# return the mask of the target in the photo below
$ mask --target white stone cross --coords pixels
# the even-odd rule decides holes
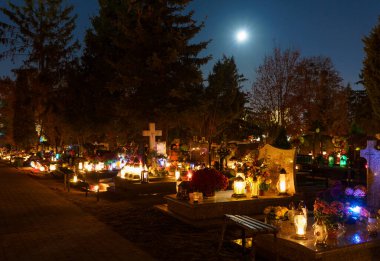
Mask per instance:
[[[370,139],[367,143],[367,148],[360,151],[360,156],[366,159],[367,161],[367,202],[368,206],[375,208],[380,208],[380,151],[375,148],[376,141]]]
[[[154,151],[156,142],[155,140],[156,136],[162,136],[162,131],[160,130],[155,130],[155,123],[149,123],[149,130],[143,130],[142,135],[145,136],[149,137],[149,146],[152,151],[153,149]]]

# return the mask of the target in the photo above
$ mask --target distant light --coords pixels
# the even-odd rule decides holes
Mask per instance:
[[[241,30],[237,32],[236,36],[236,40],[240,43],[241,43],[245,42],[248,38],[248,34],[246,30]]]

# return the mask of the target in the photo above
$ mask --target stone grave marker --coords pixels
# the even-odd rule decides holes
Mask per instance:
[[[263,159],[268,166],[268,168],[275,185],[278,180],[279,176],[279,172],[281,168],[284,168],[288,176],[288,192],[291,196],[296,193],[294,179],[295,179],[294,168],[295,153],[295,149],[280,149],[267,144],[259,150],[259,155],[258,159]]]
[[[150,150],[155,150],[156,148],[155,149],[156,140],[156,136],[162,136],[162,131],[160,130],[156,130],[155,127],[155,123],[149,123],[149,130],[144,130],[142,134],[144,136],[150,137],[149,138],[149,146]]]
[[[377,141],[375,140],[367,140],[367,148],[360,151],[360,156],[367,160],[367,206],[378,209],[380,208],[380,151],[375,148]]]

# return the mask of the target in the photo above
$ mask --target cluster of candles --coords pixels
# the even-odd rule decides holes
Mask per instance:
[[[127,174],[137,175],[141,177],[142,172],[147,170],[146,166],[143,167],[141,163],[140,164],[136,166],[137,165],[128,165],[128,164],[123,167],[120,171],[120,177],[124,179]]]
[[[233,186],[234,190],[233,197],[245,197],[246,191],[246,182],[244,173],[237,173]],[[279,173],[279,180],[277,186],[278,191],[280,195],[287,195],[288,185],[289,185],[287,172],[282,168]],[[259,194],[259,182],[257,178],[253,178],[253,180],[251,184],[251,195],[253,198],[257,198]]]

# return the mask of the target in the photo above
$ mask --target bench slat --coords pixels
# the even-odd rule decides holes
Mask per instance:
[[[241,218],[246,220],[250,222],[254,222],[254,225],[262,228],[267,229],[272,231],[273,230],[277,231],[278,229],[274,226],[252,218],[247,216],[240,216]]]
[[[225,216],[239,225],[247,229],[248,229],[257,234],[260,233],[260,234],[265,233],[271,233],[275,234],[279,231],[278,230],[277,228],[271,225],[264,223],[260,221],[247,216],[234,215],[230,215],[226,214]]]

